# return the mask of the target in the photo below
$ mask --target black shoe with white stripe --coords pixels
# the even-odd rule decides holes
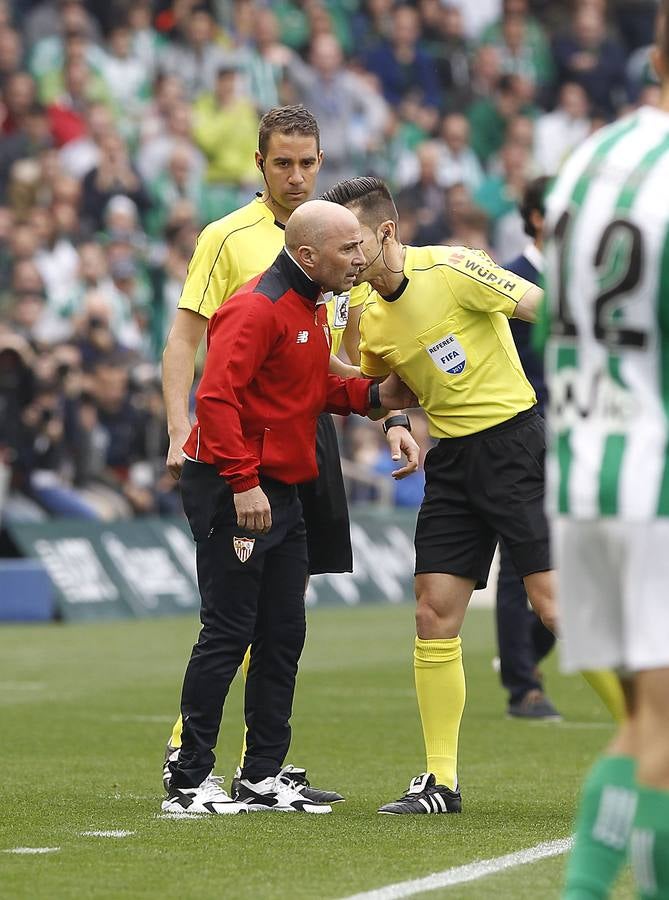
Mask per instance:
[[[434,774],[424,773],[412,779],[406,794],[398,800],[387,804],[379,808],[378,812],[382,814],[396,815],[407,814],[427,814],[460,813],[462,806],[461,794],[457,786],[455,791],[443,785],[437,785]]]
[[[246,805],[250,811],[298,812],[322,814],[331,812],[330,804],[315,803],[304,797],[295,784],[280,773],[276,776],[266,778],[258,782],[253,782],[243,778],[235,779],[235,786],[233,790],[234,799]]]
[[[337,792],[324,790],[312,787],[307,779],[305,769],[287,764],[279,773],[277,777],[286,782],[291,782],[294,789],[300,793],[304,799],[320,804],[330,804],[343,802],[345,798]],[[237,787],[241,777],[241,769],[237,768],[231,786],[233,797],[236,793]]]

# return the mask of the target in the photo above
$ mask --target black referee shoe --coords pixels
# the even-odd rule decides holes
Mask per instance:
[[[337,792],[324,790],[312,787],[307,779],[305,769],[286,764],[276,777],[287,785],[290,784],[304,799],[316,804],[329,804],[343,802],[345,798]],[[231,787],[233,797],[237,795],[241,779],[241,769],[237,768]]]
[[[378,809],[379,813],[387,815],[460,813],[462,808],[461,794],[458,788],[452,790],[444,785],[437,785],[435,776],[431,773],[424,773],[413,778],[406,793],[398,800],[387,804]]]

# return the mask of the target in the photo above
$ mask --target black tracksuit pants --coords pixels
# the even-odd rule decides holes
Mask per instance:
[[[306,632],[304,598],[308,566],[305,530],[296,486],[261,478],[261,485],[272,507],[272,527],[268,535],[258,535],[237,527],[232,491],[213,466],[185,461],[181,481],[183,504],[196,542],[202,628],[187,667],[182,691],[181,710],[183,718],[182,746],[177,763],[172,765],[172,784],[176,787],[198,786],[214,767],[214,753],[227,692],[250,644],[251,657],[245,692],[245,716],[247,728],[247,747],[242,777],[256,781],[277,773],[283,764],[291,739],[290,719],[298,664]]]

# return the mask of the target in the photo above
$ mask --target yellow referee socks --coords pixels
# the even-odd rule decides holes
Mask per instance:
[[[249,645],[242,663],[242,669],[244,680],[246,681],[250,664],[251,648]],[[246,750],[246,736],[247,730],[245,725],[244,729],[239,767],[243,769]]]
[[[180,748],[182,741],[182,732],[183,724],[182,717],[180,714],[174,725],[170,739],[170,745],[174,748]]]
[[[416,637],[414,656],[415,682],[427,756],[427,771],[435,774],[436,782],[455,790],[457,783],[457,760],[459,729],[464,709],[466,691],[460,637],[435,640],[426,640]]]
[[[619,724],[623,722],[626,716],[624,694],[618,677],[612,670],[591,670],[582,672],[584,678],[600,698],[611,714],[615,722]]]

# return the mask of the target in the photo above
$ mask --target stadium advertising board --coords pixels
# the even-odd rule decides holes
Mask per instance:
[[[59,611],[64,619],[87,619],[141,617],[197,610],[199,603],[193,568],[186,562],[183,546],[188,539],[181,529],[173,523],[161,523],[157,520],[139,520],[110,523],[79,523],[69,519],[44,523],[15,525],[11,527],[12,534],[22,553],[40,560],[51,579],[57,594]]]
[[[180,518],[162,519],[153,518],[109,523],[86,523],[67,520],[11,525],[11,534],[23,554],[41,561],[55,588],[59,613],[65,619],[77,620],[153,616],[195,611],[200,607],[196,579],[194,545],[186,522]],[[351,524],[355,573],[316,576],[311,579],[307,596],[307,605],[334,603],[354,605],[364,602],[399,602],[411,596],[414,564],[413,538],[415,511],[354,511]]]

